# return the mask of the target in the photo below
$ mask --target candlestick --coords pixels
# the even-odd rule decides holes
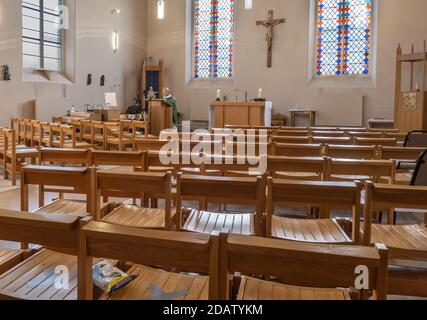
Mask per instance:
[[[221,97],[221,89],[217,89],[217,101],[220,101]]]
[[[260,88],[258,92],[258,99],[262,99],[263,97],[263,90]]]

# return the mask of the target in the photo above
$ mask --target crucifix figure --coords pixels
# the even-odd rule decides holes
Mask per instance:
[[[267,67],[270,68],[272,67],[272,55],[273,37],[274,37],[273,33],[274,27],[278,25],[286,22],[286,19],[274,19],[274,14],[273,10],[269,10],[268,15],[268,20],[258,21],[256,22],[257,26],[261,25],[267,28],[266,40],[267,42],[268,55],[267,60]]]

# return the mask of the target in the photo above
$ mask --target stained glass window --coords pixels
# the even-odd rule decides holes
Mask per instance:
[[[234,0],[194,0],[194,79],[232,78],[233,74],[233,56],[234,34]]]
[[[316,75],[320,77],[324,76],[369,75],[371,67],[371,55],[372,13],[372,2],[375,0],[318,0],[317,15]]]

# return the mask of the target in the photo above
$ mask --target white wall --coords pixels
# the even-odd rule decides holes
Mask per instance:
[[[234,90],[238,89],[242,99],[244,90],[248,90],[254,98],[259,87],[263,87],[266,96],[274,102],[275,112],[288,114],[288,110],[298,105],[302,107],[317,107],[319,112],[319,122],[332,124],[336,111],[340,110],[350,119],[358,115],[352,112],[353,97],[364,96],[365,120],[372,117],[381,117],[392,118],[394,114],[394,91],[395,55],[397,44],[401,43],[404,49],[408,51],[412,42],[416,44],[416,50],[422,49],[423,40],[427,38],[427,20],[425,16],[427,9],[427,0],[379,0],[378,14],[377,43],[378,54],[376,82],[371,87],[339,89],[335,88],[322,89],[311,86],[308,79],[310,19],[310,0],[254,0],[254,10],[244,11],[244,0],[236,0],[236,36],[234,81],[230,83],[217,83],[213,82],[198,84],[185,81],[189,66],[185,64],[186,50],[186,4],[187,0],[166,0],[166,20],[156,20],[156,0],[148,0],[148,33],[147,43],[148,55],[164,59],[166,66],[166,84],[172,89],[178,100],[180,110],[186,119],[201,120],[208,118],[208,104],[215,96],[216,87],[226,88],[229,98],[234,97]],[[265,30],[255,25],[256,20],[266,19],[268,9],[274,9],[276,17],[285,17],[288,23],[276,27],[272,69],[266,69],[266,55]],[[335,100],[332,96],[343,92],[348,99]]]
[[[74,85],[66,85],[23,82],[22,77],[21,46],[21,0],[0,0],[0,65],[8,64],[11,69],[12,81],[0,81],[0,125],[8,125],[10,116],[25,116],[27,107],[37,98],[44,100],[65,100],[68,106],[74,105],[81,106],[87,103],[92,104],[101,104],[104,100],[103,95],[105,91],[113,91],[117,92],[120,104],[123,109],[130,105],[138,90],[140,65],[146,52],[146,13],[147,4],[146,0],[76,0],[76,35],[75,70],[76,80]],[[118,29],[120,36],[120,49],[117,54],[113,54],[111,37],[114,29]],[[87,73],[93,73],[93,83],[91,87],[86,86]],[[106,87],[100,87],[99,79],[103,73],[106,77]],[[115,8],[121,8],[120,16],[115,16],[110,13]],[[51,110],[52,115],[56,114],[57,110]]]

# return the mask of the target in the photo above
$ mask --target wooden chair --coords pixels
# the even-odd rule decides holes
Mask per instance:
[[[40,142],[38,142],[42,145],[40,146],[53,147],[53,136],[51,128],[51,124],[47,122],[42,122],[40,123],[41,127],[41,133]]]
[[[92,300],[93,284],[92,273],[93,257],[99,256],[127,261],[132,261],[133,265],[127,273],[138,278],[113,295],[103,294],[99,300],[163,300],[169,295],[169,299],[196,300],[218,300],[219,296],[218,288],[219,280],[218,270],[219,266],[219,239],[218,234],[208,235],[197,235],[189,233],[184,233],[144,230],[108,224],[101,222],[92,222],[83,228],[82,232],[79,261],[79,299],[84,300]],[[147,267],[148,266],[161,266],[170,270],[178,270],[176,273]],[[181,274],[179,270],[183,270],[193,274]],[[164,297],[160,292],[164,292]]]
[[[147,139],[149,136],[151,131],[150,124],[148,121],[133,121],[133,128],[134,136],[134,140],[137,141],[141,139]]]
[[[158,173],[128,172],[116,170],[98,170],[95,175],[93,188],[94,192],[94,205],[97,206],[100,201],[100,196],[107,193],[111,196],[123,198],[127,197],[135,199],[140,198],[144,194],[152,194],[165,199],[165,209],[148,208],[147,203],[144,203],[144,207],[123,204],[104,217],[98,207],[94,208],[96,215],[96,219],[109,223],[147,229],[168,230],[172,230],[174,220],[176,211],[171,209],[171,203],[172,199],[171,192],[171,173]]]
[[[69,166],[74,166],[78,165],[88,167],[92,165],[92,149],[69,149],[47,148],[40,148],[39,151],[39,164],[44,165]]]
[[[272,141],[273,143],[290,144],[308,144],[312,143],[311,139],[310,137],[288,136],[289,137],[283,136],[274,136],[272,137]]]
[[[91,141],[95,148],[105,150],[107,150],[106,137],[106,127],[105,123],[96,121],[92,121],[91,123],[92,129],[92,136]]]
[[[370,277],[369,288],[373,293],[373,298],[386,301],[387,295],[387,249],[382,245],[378,245],[374,248],[353,246],[335,246],[316,244],[310,244],[271,239],[221,234],[220,243],[220,264],[219,268],[220,280],[220,299],[229,300],[234,297],[232,293],[236,293],[237,300],[350,300],[352,292],[357,281],[355,271],[360,265],[368,268]],[[230,274],[239,273],[243,275],[240,281],[230,281]],[[271,277],[277,281],[268,281],[255,278],[253,275],[263,275],[265,280]],[[367,292],[358,292],[357,298],[365,296]]]
[[[249,235],[262,235],[262,217],[265,206],[265,180],[261,178],[245,178],[213,177],[189,175],[178,175],[177,184],[177,229],[192,232],[209,234],[213,232],[227,228],[233,233]],[[237,214],[227,213],[218,213],[203,211],[208,208],[200,208],[200,203],[203,206],[210,203],[232,205],[244,205],[255,206],[255,213],[241,213]],[[190,214],[182,225],[183,215],[182,200],[187,197],[199,198],[199,210],[191,210]]]
[[[427,271],[422,269],[422,267],[413,267],[413,261],[417,261],[423,263],[427,260],[427,224],[415,225],[387,225],[371,224],[372,218],[375,212],[384,208],[407,208],[408,212],[411,209],[427,209],[427,187],[422,187],[402,186],[375,184],[368,182],[366,186],[366,193],[364,235],[364,244],[369,245],[377,241],[385,244],[389,249],[389,264],[404,267],[396,271],[395,267],[390,267],[390,280],[389,282],[390,294],[427,297]]]
[[[330,137],[339,138],[346,137],[346,132],[342,131],[311,131],[311,135],[314,137]]]
[[[36,164],[38,156],[38,149],[26,148],[27,147],[19,148],[17,146],[16,131],[12,130],[4,129],[3,132],[3,153],[4,157],[3,166],[4,178],[9,180],[9,174],[11,179],[13,187],[17,182],[17,175],[23,165],[24,165],[28,159],[32,164]]]
[[[341,146],[343,145],[330,145],[326,144],[325,147],[325,155],[332,158],[345,159],[360,159],[373,160],[377,158],[377,148],[374,146],[355,146],[351,145],[351,146],[347,145]]]
[[[296,157],[318,157],[323,155],[322,149],[322,145],[318,144],[287,144],[275,143],[273,146],[273,155],[277,156]]]
[[[76,129],[74,126],[64,126],[64,125],[60,127],[62,131],[61,135],[60,148],[71,149],[88,149],[93,147],[93,145],[85,141],[80,141],[77,134]]]
[[[135,142],[133,139],[132,133],[130,136],[126,131],[128,125],[121,121],[120,123],[105,123],[105,132],[106,136],[105,141],[106,141],[107,149],[111,146],[117,147],[118,151],[125,151],[127,146],[131,146],[134,151],[135,147]]]
[[[322,144],[339,145],[348,145],[352,144],[352,139],[349,137],[317,137],[313,136],[312,139],[312,143]]]
[[[52,124],[49,124],[50,128],[51,141],[50,142],[50,147],[61,148],[61,146],[64,142],[63,132],[62,127],[62,125],[54,123],[50,123]]]
[[[360,240],[361,194],[361,183],[350,183],[310,182],[306,182],[286,180],[276,180],[268,178],[267,205],[266,230],[267,237],[296,241],[319,243],[343,244],[348,243],[359,244]],[[275,208],[282,206],[294,206],[294,205],[320,209],[320,219],[292,219],[275,215]],[[350,207],[353,211],[352,238],[342,229],[336,219],[331,219],[330,212],[331,209],[349,209]]]
[[[86,168],[72,167],[57,167],[35,166],[30,165],[23,168],[21,174],[21,211],[29,212],[29,186],[32,185],[38,186],[39,190],[39,208],[32,213],[43,214],[49,214],[53,213],[58,214],[80,216],[86,216],[93,214],[91,200],[91,178],[90,169]],[[45,206],[45,195],[47,192],[51,193],[81,195],[85,195],[87,200],[65,200],[63,196]],[[106,206],[102,205],[103,210],[107,210]]]
[[[394,147],[378,146],[378,158],[385,160],[395,160],[397,164],[397,167],[395,183],[403,185],[409,185],[413,177],[413,173],[415,169],[416,163],[421,154],[425,151],[425,148]]]
[[[80,139],[81,141],[85,141],[90,143],[93,144],[92,140],[93,138],[93,132],[92,121],[90,120],[80,120]]]
[[[231,154],[238,156],[244,156],[244,155],[252,157],[266,156],[273,153],[273,144],[269,143],[245,143],[231,142],[225,141],[225,148],[225,154]],[[213,153],[205,153],[208,154],[216,154],[215,150],[221,150],[221,142],[210,142]],[[218,154],[224,154],[222,152]]]
[[[288,157],[268,156],[268,163],[267,167],[268,173],[271,177],[278,178],[296,180],[302,180],[319,181],[324,180],[324,176],[326,172],[326,159],[321,157]]]
[[[0,210],[0,240],[37,244],[50,249],[43,249],[17,265],[0,275],[0,299],[17,300],[77,300],[77,277],[72,277],[72,273],[77,269],[77,255],[79,251],[79,236],[81,226],[88,222],[88,218],[82,219],[76,217],[52,214],[48,215],[38,215],[21,212],[16,212]],[[55,269],[58,265],[70,271],[70,280],[67,287],[56,289],[55,284]]]
[[[397,141],[396,139],[382,138],[354,138],[354,144],[359,145],[363,145],[376,146],[380,145],[385,146],[395,146],[397,145]]]

